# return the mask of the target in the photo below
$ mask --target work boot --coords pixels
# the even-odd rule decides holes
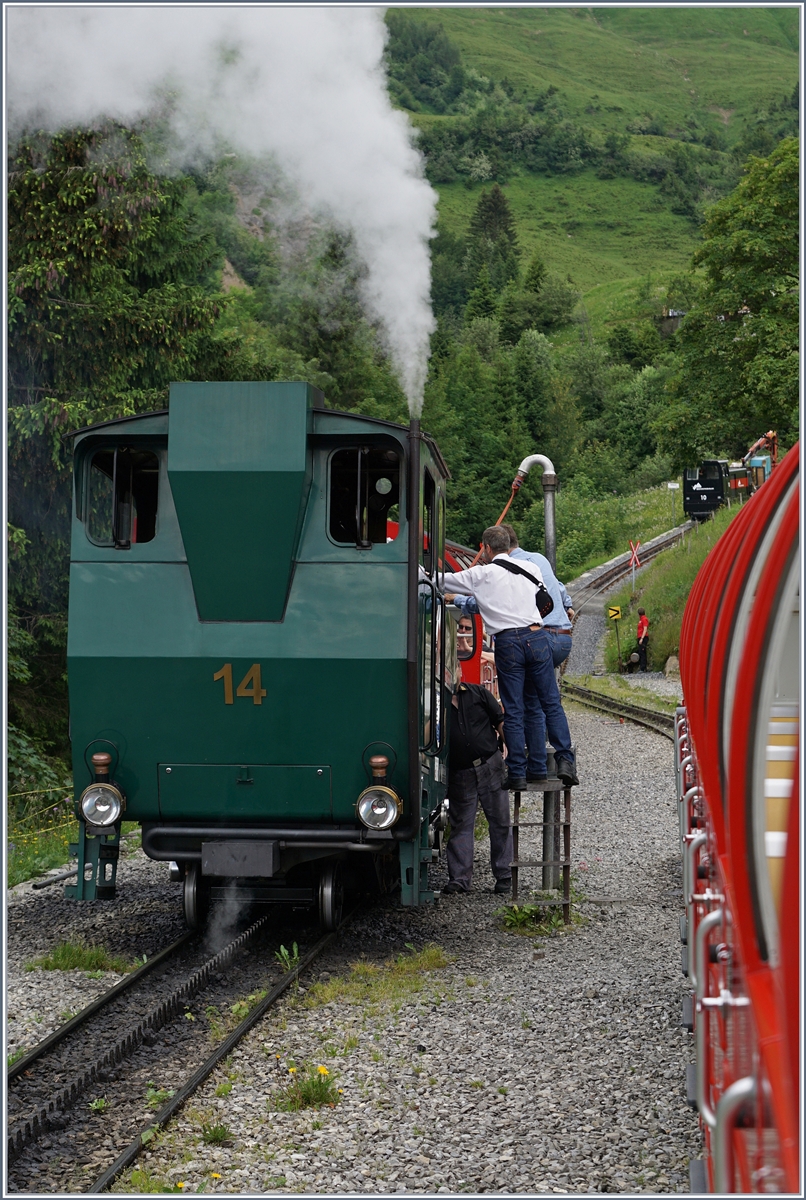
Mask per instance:
[[[579,780],[576,773],[575,766],[567,760],[561,759],[557,761],[556,771],[558,776],[567,787],[579,785]]]

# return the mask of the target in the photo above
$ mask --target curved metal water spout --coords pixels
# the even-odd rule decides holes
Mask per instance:
[[[539,465],[543,467],[543,472],[556,477],[555,469],[550,459],[546,456],[539,454],[533,454],[525,458],[520,465],[518,469],[518,474],[523,476],[527,475],[532,466]]]
[[[556,542],[555,497],[557,480],[554,466],[550,459],[544,455],[534,454],[525,458],[519,466],[517,474],[520,478],[525,478],[532,466],[539,465],[543,468],[542,482],[544,501],[545,554],[551,565],[552,569],[556,571]]]

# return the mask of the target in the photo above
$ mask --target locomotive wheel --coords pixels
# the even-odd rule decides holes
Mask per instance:
[[[329,864],[323,868],[320,876],[319,891],[319,919],[321,928],[328,932],[336,930],[341,922],[343,910],[344,892],[340,864],[338,862]]]
[[[209,907],[209,891],[202,879],[201,863],[195,862],[188,866],[184,879],[183,898],[184,912],[186,923],[189,929],[196,930],[202,927],[206,920]]]

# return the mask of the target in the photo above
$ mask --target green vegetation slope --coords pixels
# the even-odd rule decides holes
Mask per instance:
[[[429,175],[439,190],[441,227],[456,235],[464,231],[479,190],[493,179],[505,186],[527,256],[537,247],[551,269],[571,277],[583,293],[638,275],[683,269],[696,244],[698,224],[708,204],[734,187],[748,153],[768,153],[782,136],[797,132],[798,16],[796,9],[652,7],[619,9],[495,8],[391,10],[387,18],[392,34],[389,50],[392,98],[412,113],[429,160]],[[597,296],[590,307],[592,321],[610,315]]]

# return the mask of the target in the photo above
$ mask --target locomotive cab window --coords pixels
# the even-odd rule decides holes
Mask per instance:
[[[332,455],[330,466],[330,506],[329,527],[330,537],[336,542],[369,549],[372,545],[394,540],[388,534],[388,521],[396,519],[400,493],[400,457],[396,450],[365,446],[339,450]]]
[[[94,451],[89,465],[84,519],[88,535],[94,543],[128,550],[132,545],[151,541],[155,537],[158,500],[159,461],[155,452],[122,446]]]

